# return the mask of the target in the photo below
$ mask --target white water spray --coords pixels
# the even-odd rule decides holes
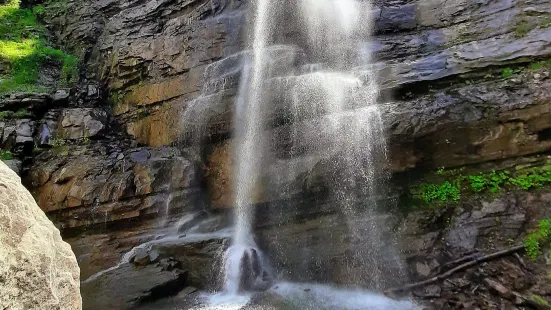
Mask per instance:
[[[290,156],[297,156],[301,149],[317,156],[323,156],[334,165],[334,175],[325,181],[338,209],[345,215],[350,241],[349,246],[355,254],[346,257],[346,273],[350,278],[350,283],[362,284],[379,290],[384,284],[384,261],[398,261],[385,242],[378,222],[377,199],[387,159],[382,117],[377,106],[378,88],[375,70],[354,71],[354,67],[367,68],[372,62],[369,44],[372,21],[361,16],[360,12],[370,12],[369,2],[352,0],[312,0],[286,1],[257,0],[252,3],[254,27],[249,39],[251,51],[245,55],[238,96],[235,122],[234,153],[235,172],[234,177],[234,204],[236,217],[235,232],[232,245],[226,252],[224,270],[224,293],[237,294],[246,290],[263,288],[272,278],[265,259],[255,243],[252,227],[253,205],[261,188],[258,172],[265,167],[272,146],[267,132],[270,120],[267,115],[279,105],[286,106],[289,115],[287,120],[290,133]],[[286,30],[299,37],[293,46],[279,44],[286,39]],[[285,57],[283,53],[277,54],[276,50],[299,56],[291,61],[277,63]],[[355,276],[364,268],[369,268],[370,276]]]
[[[256,9],[254,19],[255,26],[252,38],[252,54],[249,59],[246,59],[241,80],[237,104],[235,147],[234,145],[235,171],[234,205],[236,212],[235,234],[232,245],[226,253],[224,269],[225,269],[224,289],[227,294],[236,294],[244,288],[252,288],[265,285],[261,283],[269,276],[268,271],[264,270],[262,254],[258,249],[252,235],[251,220],[251,205],[254,201],[253,193],[258,180],[258,171],[261,161],[259,157],[262,141],[262,127],[263,123],[262,112],[262,90],[266,74],[265,69],[269,59],[266,54],[266,43],[269,33],[271,7],[278,1],[258,0],[253,4]]]

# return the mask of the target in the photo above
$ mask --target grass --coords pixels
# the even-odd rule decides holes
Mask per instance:
[[[484,173],[464,176],[462,175],[456,176],[451,179],[438,184],[430,184],[424,183],[419,186],[414,195],[427,203],[438,202],[455,202],[461,199],[462,190],[465,189],[475,193],[484,193],[482,192],[496,193],[506,186],[528,190],[542,187],[551,183],[551,168],[533,168],[517,173],[513,176],[511,172],[507,171]],[[439,175],[445,175],[445,173],[439,169],[436,174]]]
[[[76,81],[78,74],[78,67],[79,59],[58,49],[50,47],[46,40],[45,29],[38,22],[36,13],[28,9],[19,9],[19,0],[10,0],[5,4],[0,6],[0,68],[4,69],[0,71],[0,95],[20,91],[27,91],[44,90],[37,84],[40,69],[44,64],[51,62],[61,67],[60,78],[59,82],[60,86],[70,86]]]

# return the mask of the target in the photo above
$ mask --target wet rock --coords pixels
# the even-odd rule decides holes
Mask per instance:
[[[220,268],[222,268],[222,253],[228,248],[228,241],[224,239],[213,239],[207,237],[201,240],[195,240],[191,238],[188,240],[185,238],[172,242],[165,242],[153,245],[153,249],[159,253],[160,257],[159,265],[164,269],[179,268],[188,270],[188,284],[201,289],[216,286]]]
[[[171,257],[168,258],[160,259],[159,266],[161,266],[163,270],[170,271],[175,270],[173,269],[178,269],[182,268],[182,263],[179,261]]]
[[[387,7],[381,8],[379,12],[375,12],[374,15],[378,16],[375,20],[375,27],[376,31],[382,32],[387,31],[396,31],[412,29],[417,26],[417,20],[416,5],[412,4],[408,4],[403,6],[391,7]]]
[[[420,298],[436,298],[441,296],[441,288],[437,285],[429,285],[418,289],[415,289],[413,292],[414,295]]]
[[[92,310],[101,309],[125,309],[140,303],[165,297],[175,295],[186,286],[186,272],[181,270],[163,271],[162,268],[151,265],[137,268],[130,264],[125,264],[118,268],[109,271],[92,280],[83,281],[81,289],[83,298],[83,309],[88,309]]]
[[[149,262],[152,263],[153,263],[157,262],[159,258],[159,254],[155,251],[153,250],[148,253],[149,258]]]
[[[149,254],[146,250],[141,249],[137,251],[132,261],[134,265],[140,266],[144,266],[150,263],[150,259]]]
[[[183,290],[179,292],[177,296],[180,297],[185,297],[198,291],[198,289],[192,286],[189,286],[183,289]]]

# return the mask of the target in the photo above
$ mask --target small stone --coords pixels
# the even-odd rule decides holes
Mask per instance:
[[[429,275],[431,271],[431,269],[426,263],[418,262],[415,265],[415,269],[416,273],[420,276],[425,277]]]
[[[96,97],[98,94],[98,90],[96,85],[90,84],[87,88],[87,93],[88,97]]]
[[[541,74],[537,73],[533,75],[534,79],[538,80],[541,79]]]
[[[53,97],[53,101],[56,102],[64,101],[68,99],[70,93],[68,89],[58,89],[55,93]]]
[[[148,251],[142,250],[138,250],[133,260],[134,265],[140,266],[144,266],[150,263],[150,260],[149,253],[146,252]]]
[[[118,160],[120,160],[124,159],[124,154],[120,153],[117,157]]]
[[[154,250],[152,250],[149,254],[149,262],[152,263],[156,262],[159,258],[159,256],[160,256],[158,252]]]
[[[502,297],[509,300],[513,299],[514,295],[513,295],[512,291],[511,291],[500,283],[496,281],[486,278],[484,281],[490,289],[492,291],[498,294]]]

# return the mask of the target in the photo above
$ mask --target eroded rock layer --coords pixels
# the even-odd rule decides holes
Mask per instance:
[[[103,0],[67,1],[62,9],[48,4],[42,19],[58,42],[82,51],[83,63],[77,89],[60,89],[52,94],[18,94],[0,99],[0,106],[13,110],[28,106],[33,114],[20,120],[0,120],[0,147],[15,150],[25,180],[39,204],[62,231],[78,257],[84,279],[97,272],[116,265],[123,254],[139,244],[149,242],[186,222],[187,217],[201,215],[201,219],[217,216],[228,222],[232,201],[232,136],[236,95],[245,51],[247,0],[162,0],[140,1]],[[411,281],[434,275],[447,261],[521,243],[527,232],[546,216],[549,188],[534,192],[503,187],[492,198],[466,190],[459,202],[447,199],[435,205],[414,198],[417,186],[446,179],[433,174],[436,169],[456,170],[468,176],[491,170],[521,172],[528,168],[548,168],[551,143],[551,6],[544,0],[450,0],[378,1],[362,13],[375,19],[375,35],[363,38],[375,48],[375,64],[369,68],[353,68],[356,74],[375,69],[382,89],[379,100],[388,145],[390,194],[380,198],[386,215],[375,218],[359,216],[351,221],[357,227],[367,227],[369,221],[380,221],[386,229],[383,234],[402,256]],[[268,85],[276,91],[265,114],[273,142],[255,194],[258,244],[269,253],[276,271],[292,280],[368,284],[370,271],[351,267],[347,258],[357,256],[348,248],[351,223],[330,201],[327,185],[339,172],[332,159],[347,155],[328,147],[331,137],[324,126],[331,115],[301,93],[292,79],[275,79]],[[427,291],[414,292],[418,298],[437,302],[435,309],[486,308],[512,306],[519,300],[496,293],[496,282],[525,295],[548,295],[544,277],[537,275],[543,261],[520,263],[513,257],[458,276]],[[188,276],[186,285],[209,288],[218,286],[206,262],[212,260],[217,266],[227,235],[209,239],[201,246],[171,245],[179,250],[162,249],[179,257]],[[275,60],[292,65],[293,74],[303,70],[309,51],[298,48],[302,39],[289,14],[287,30],[274,38],[280,45],[269,51]],[[297,119],[289,95],[297,95],[305,112]],[[33,145],[48,148],[37,155]]]

